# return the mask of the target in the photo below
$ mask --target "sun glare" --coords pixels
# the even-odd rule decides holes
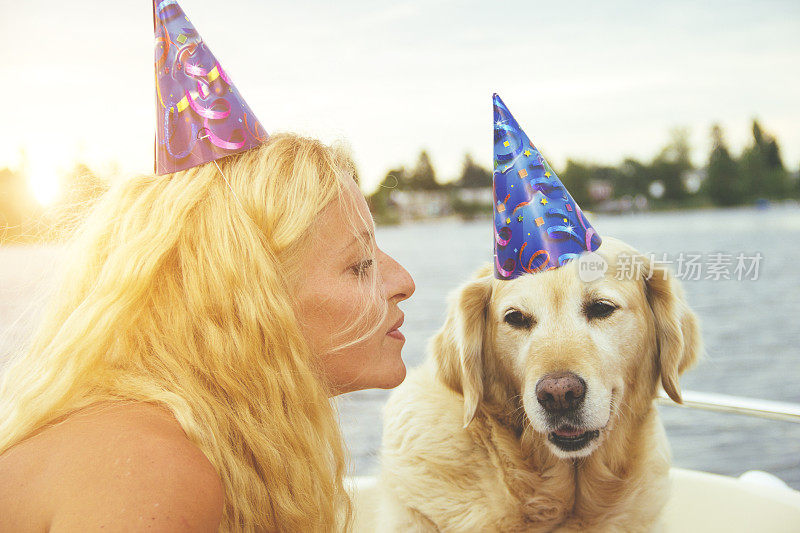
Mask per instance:
[[[55,202],[58,197],[59,192],[58,173],[56,166],[45,162],[33,162],[30,177],[30,186],[34,196],[39,203],[44,206],[48,206]]]

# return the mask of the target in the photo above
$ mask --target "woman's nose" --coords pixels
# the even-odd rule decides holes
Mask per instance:
[[[382,274],[388,299],[393,299],[399,302],[409,298],[415,292],[415,284],[409,272],[393,258],[381,251]]]

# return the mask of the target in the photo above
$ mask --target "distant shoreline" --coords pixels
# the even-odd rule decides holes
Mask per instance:
[[[615,216],[637,216],[657,213],[662,214],[673,213],[677,214],[684,213],[710,211],[719,211],[723,212],[734,211],[763,211],[787,209],[800,209],[800,201],[793,199],[777,201],[770,201],[765,207],[757,204],[751,204],[727,207],[721,207],[708,204],[692,206],[683,205],[679,206],[662,206],[652,207],[645,210],[615,211],[589,210],[582,210],[590,221],[598,217]],[[398,227],[429,223],[437,223],[460,222],[469,223],[479,221],[484,221],[488,224],[492,219],[492,215],[478,215],[470,217],[464,217],[457,214],[449,214],[442,216],[421,217],[393,222],[384,222],[376,221],[376,225],[380,227]]]

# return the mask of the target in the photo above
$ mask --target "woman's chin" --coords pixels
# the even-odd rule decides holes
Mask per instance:
[[[392,389],[400,385],[405,379],[407,370],[403,360],[398,356],[391,364],[387,364],[367,375],[362,374],[358,380],[348,380],[343,384],[335,387],[333,394],[335,396],[351,392],[368,389]]]
[[[392,358],[388,358],[378,374],[376,372],[371,388],[390,389],[394,388],[401,384],[405,379],[407,370],[404,362],[398,353],[397,355],[392,354]]]
[[[407,370],[405,365],[402,359],[398,358],[398,365],[396,369],[392,372],[390,381],[384,386],[382,386],[379,388],[388,389],[395,388],[401,384],[405,379]]]

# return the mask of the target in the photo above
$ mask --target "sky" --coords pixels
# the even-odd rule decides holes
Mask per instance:
[[[794,171],[800,166],[800,3],[796,1],[546,2],[508,0],[503,2],[338,0],[333,2],[242,0],[178,0],[182,7],[268,132],[291,131],[351,146],[365,190],[373,190],[391,167],[414,164],[421,148],[429,151],[441,182],[457,178],[466,153],[491,168],[492,92],[498,92],[532,140],[556,169],[571,159],[614,164],[629,156],[649,160],[668,141],[671,128],[688,127],[696,165],[707,160],[711,124],[720,123],[735,154],[749,142],[753,117],[780,141],[785,164]],[[149,1],[101,2],[97,0],[0,0],[0,166],[19,167],[24,147],[38,197],[52,196],[56,172],[71,167],[76,158],[114,179],[152,171],[155,124],[152,9]]]

